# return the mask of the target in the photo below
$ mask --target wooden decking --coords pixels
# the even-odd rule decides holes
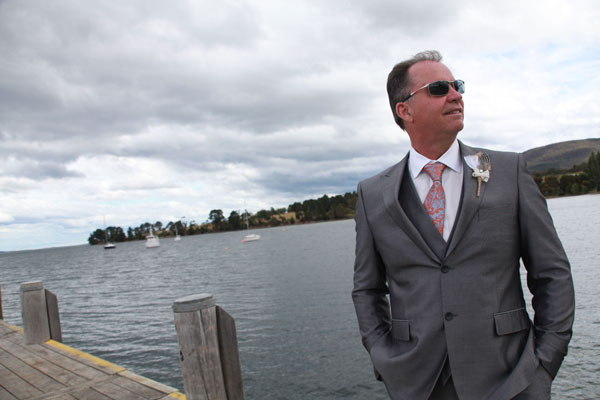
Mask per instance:
[[[119,366],[51,340],[42,344],[26,345],[22,329],[0,320],[0,400],[24,399],[71,400],[79,399],[100,400],[136,400],[151,399],[162,400],[185,399],[185,396],[175,389],[132,373]]]

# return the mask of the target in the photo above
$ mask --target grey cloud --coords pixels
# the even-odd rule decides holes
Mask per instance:
[[[305,75],[331,72],[326,68],[307,71],[303,65],[258,53],[257,42],[263,35],[255,12],[244,2],[231,2],[208,9],[208,3],[199,3],[192,9],[182,9],[175,6],[143,2],[116,6],[109,3],[82,6],[77,3],[60,3],[46,5],[24,2],[18,6],[8,2],[1,12],[0,18],[10,22],[0,29],[4,35],[0,45],[10,61],[2,65],[0,100],[0,117],[6,131],[20,139],[57,144],[66,139],[69,143],[62,147],[62,155],[36,154],[48,165],[59,157],[65,162],[74,160],[72,154],[91,154],[103,152],[127,156],[158,157],[185,165],[213,168],[221,155],[224,162],[242,162],[253,157],[233,142],[218,149],[220,138],[209,138],[207,144],[210,150],[189,148],[185,142],[170,143],[166,138],[115,145],[115,137],[139,135],[155,124],[166,125],[216,126],[262,135],[307,123],[316,124],[332,115],[351,116],[360,111],[364,99],[372,95],[367,88],[334,85],[326,78],[305,84]],[[29,176],[45,170],[41,176],[70,176],[66,168],[16,169],[11,172]],[[31,150],[13,149],[11,156],[24,161],[31,155]],[[19,27],[24,25],[38,28],[24,33]],[[287,151],[285,157],[300,156]],[[230,55],[219,61],[227,51]]]
[[[363,36],[372,35],[383,41],[388,48],[392,48],[394,43],[406,38],[417,39],[429,37],[435,32],[445,27],[454,20],[459,19],[461,14],[468,8],[471,1],[463,1],[459,7],[451,2],[441,2],[437,0],[404,1],[382,0],[360,1],[350,1],[338,0],[338,1],[323,3],[322,7],[326,8],[333,12],[343,8],[347,14],[352,14],[352,18],[347,19],[352,24],[353,29],[358,29]]]
[[[177,184],[173,183],[153,182],[154,183],[142,182],[126,182],[128,183],[114,184],[108,188],[112,191],[143,191],[147,190],[149,191],[163,189],[171,189],[179,187]]]
[[[160,2],[123,3],[118,6],[107,3],[64,3],[42,4],[24,1],[20,2],[6,2],[0,10],[0,32],[2,36],[0,43],[4,60],[0,65],[3,110],[1,115],[6,124],[17,126],[26,118],[55,121],[57,125],[70,121],[96,132],[120,130],[95,122],[128,121],[133,125],[145,124],[152,115],[169,118],[170,107],[165,107],[166,99],[172,99],[178,85],[184,87],[196,81],[212,82],[212,77],[193,72],[195,67],[184,63],[203,61],[193,55],[207,49],[215,51],[222,47],[235,48],[250,47],[260,34],[260,29],[253,20],[253,10],[244,2],[225,2],[214,8],[207,3],[194,3],[192,9],[180,8]],[[24,130],[21,134],[36,135],[35,130]],[[191,99],[181,98],[182,104],[188,104]],[[57,130],[46,130],[46,135],[52,135]],[[23,26],[33,27],[24,31]]]
[[[372,88],[336,77],[336,66],[327,59],[304,59],[293,52],[276,57],[262,52],[259,42],[266,35],[254,10],[244,2],[232,2],[205,10],[209,3],[199,3],[192,9],[141,2],[117,6],[107,2],[85,7],[73,2],[39,6],[26,2],[19,8],[13,4],[2,12],[11,22],[0,29],[6,35],[0,44],[17,68],[4,67],[0,85],[9,89],[0,91],[0,117],[7,133],[22,140],[33,140],[55,149],[52,153],[14,146],[8,154],[24,163],[32,156],[41,164],[11,170],[16,176],[69,177],[74,175],[63,165],[80,155],[108,153],[119,156],[156,158],[185,167],[217,172],[226,163],[248,164],[256,167],[279,158],[309,163],[330,159],[342,160],[364,154],[365,145],[349,144],[342,134],[338,143],[316,145],[291,137],[268,143],[268,135],[297,127],[332,123],[331,118],[344,119],[359,114],[379,93]],[[155,125],[176,129],[180,126],[196,127],[204,139],[200,144],[196,138],[172,138],[167,131],[155,135],[146,133]],[[223,130],[247,133],[241,142],[234,136],[221,137]],[[40,28],[20,35],[20,24],[35,25]],[[267,138],[260,141],[251,135]],[[324,50],[316,46],[311,52]]]
[[[9,163],[5,167],[4,174],[11,176],[17,176],[39,181],[47,179],[78,178],[84,177],[81,173],[67,169],[64,165],[46,161],[42,161],[30,159],[22,159],[17,162]]]
[[[459,13],[464,11],[465,2],[461,3],[461,7],[457,7],[456,4],[449,2],[441,2],[437,0],[424,0],[411,2],[399,1],[376,0],[362,3],[360,5],[371,27],[378,27],[382,29],[400,30],[408,35],[415,36],[422,34],[427,31],[431,32],[445,25],[442,21],[451,20],[458,17]]]
[[[318,180],[308,172],[304,174],[301,173],[295,174],[274,172],[266,173],[256,182],[268,192],[279,195],[284,194],[296,199],[296,201],[302,201],[308,198],[316,196],[321,196],[325,194],[340,194],[355,191],[357,182],[365,176],[355,173],[332,173],[325,176],[319,176]]]

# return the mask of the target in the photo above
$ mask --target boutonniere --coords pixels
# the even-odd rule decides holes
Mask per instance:
[[[482,181],[487,183],[490,177],[491,166],[491,162],[488,154],[484,152],[480,152],[475,155],[465,157],[466,162],[473,171],[472,176],[477,179],[478,184],[477,187],[477,192],[476,194],[479,198],[481,191],[481,185]]]

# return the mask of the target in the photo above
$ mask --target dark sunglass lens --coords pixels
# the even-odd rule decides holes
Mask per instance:
[[[432,83],[428,85],[429,93],[433,96],[441,96],[446,95],[449,91],[449,82],[445,81],[438,81]]]
[[[462,94],[465,92],[465,85],[464,81],[460,80],[455,80],[453,84],[456,91]]]

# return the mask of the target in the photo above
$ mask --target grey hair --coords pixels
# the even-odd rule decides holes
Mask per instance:
[[[387,90],[389,101],[396,123],[404,130],[404,121],[395,112],[396,104],[407,97],[410,93],[408,71],[410,67],[419,62],[428,61],[441,62],[442,56],[437,50],[429,50],[427,51],[419,52],[411,58],[396,64],[388,75],[387,86]]]

